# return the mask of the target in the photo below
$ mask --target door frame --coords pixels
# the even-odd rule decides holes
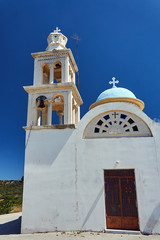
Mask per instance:
[[[137,187],[136,178],[135,169],[133,168],[125,168],[121,169],[103,169],[104,185],[104,193],[105,209],[105,229],[111,229],[107,227],[107,210],[106,201],[106,197],[105,182],[105,171],[119,171],[123,170],[121,171],[126,170],[126,171],[128,170],[132,170],[134,174],[135,186],[136,202],[137,213],[138,223],[139,229],[137,230],[130,230],[133,231],[139,231],[140,229],[139,213],[138,201],[137,194]],[[111,230],[126,230],[124,229],[117,229],[119,228],[115,229],[114,228]],[[128,231],[130,231],[129,229]],[[121,196],[120,197],[121,199]]]

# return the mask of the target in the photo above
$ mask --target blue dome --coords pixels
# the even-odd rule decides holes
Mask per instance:
[[[136,97],[132,92],[127,89],[118,87],[113,87],[111,88],[106,90],[99,95],[96,101],[96,102],[99,101],[103,99],[112,98],[123,97],[136,98]]]

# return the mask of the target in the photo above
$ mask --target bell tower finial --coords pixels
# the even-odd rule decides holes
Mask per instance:
[[[54,33],[59,33],[61,31],[57,26],[55,31],[54,29]]]
[[[60,29],[57,26],[56,28],[53,32],[52,31],[49,35],[47,39],[48,43],[47,51],[58,50],[66,49],[66,44],[68,40],[67,37],[62,34]]]

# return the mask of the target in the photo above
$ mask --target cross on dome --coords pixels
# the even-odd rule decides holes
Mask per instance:
[[[54,29],[54,33],[59,33],[61,31],[57,26],[55,31]]]
[[[117,81],[115,77],[113,77],[111,82],[110,80],[109,83],[109,84],[113,84],[113,87],[116,87],[116,85],[114,85],[119,83],[118,79]]]

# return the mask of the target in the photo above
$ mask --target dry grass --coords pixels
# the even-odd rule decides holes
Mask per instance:
[[[22,206],[16,206],[12,209],[11,213],[22,212]]]

